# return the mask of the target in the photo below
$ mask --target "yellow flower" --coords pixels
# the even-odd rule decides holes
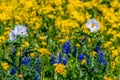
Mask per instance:
[[[24,48],[29,46],[29,42],[25,41],[23,45],[21,46]]]
[[[18,74],[18,78],[22,78],[23,77],[22,74]]]
[[[115,60],[116,64],[119,64],[119,57],[115,57]]]
[[[65,43],[66,40],[65,39],[61,39],[57,41],[60,43]]]
[[[80,47],[80,43],[79,45],[77,42],[76,47]]]
[[[16,55],[19,56],[22,54],[19,52],[17,52]]]
[[[111,62],[111,67],[113,71],[115,68],[115,62]]]
[[[3,69],[6,70],[10,67],[9,66],[7,62],[2,62],[4,63],[1,63]]]
[[[0,36],[0,43],[4,43],[5,41],[5,36]]]
[[[43,41],[42,42],[41,44],[44,46],[48,43]]]
[[[86,63],[86,59],[83,59],[81,62],[81,64],[85,64]]]
[[[117,76],[114,76],[113,80],[119,80]]]
[[[50,55],[51,54],[46,48],[42,48],[37,51],[41,53],[41,55]]]
[[[118,50],[112,50],[112,57],[117,57],[119,53],[118,54]]]
[[[58,73],[64,76],[66,75],[66,72],[65,67],[67,67],[62,64],[58,64],[55,69],[55,73]]]
[[[10,31],[12,29],[8,28],[5,28],[5,31]]]
[[[36,53],[30,53],[30,55],[33,59],[35,57]]]
[[[46,37],[44,36],[40,36],[40,38],[39,36],[40,40],[44,41],[45,39],[46,41]]]
[[[95,56],[97,54],[94,50],[93,52],[93,56]]]
[[[104,78],[104,80],[114,80],[112,78],[105,75]]]

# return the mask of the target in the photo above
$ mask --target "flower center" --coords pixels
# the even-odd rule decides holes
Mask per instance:
[[[95,26],[95,24],[92,24],[91,27],[94,28]]]
[[[22,35],[24,32],[21,32]]]

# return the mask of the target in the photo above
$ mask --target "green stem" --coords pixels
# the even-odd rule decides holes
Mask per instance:
[[[54,79],[57,80],[57,74],[55,72]]]

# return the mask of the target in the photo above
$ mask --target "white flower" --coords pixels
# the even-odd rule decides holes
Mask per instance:
[[[100,29],[100,25],[99,24],[95,19],[90,19],[92,20],[88,20],[86,24],[86,27],[90,29],[91,32],[96,32]]]
[[[14,30],[16,37],[18,35],[23,36],[27,34],[27,29],[24,27],[20,25],[17,25]]]
[[[17,25],[14,30],[11,31],[9,35],[11,41],[15,40],[16,38],[16,36],[20,35],[22,37],[26,35],[27,34],[27,30],[24,26],[18,25]]]
[[[10,32],[9,36],[11,41],[15,40],[16,38],[16,34],[15,36],[14,30]]]

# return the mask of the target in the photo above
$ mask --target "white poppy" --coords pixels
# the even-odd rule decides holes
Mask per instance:
[[[11,41],[15,40],[16,38],[16,34],[15,36],[14,30],[10,32],[9,36]]]
[[[99,24],[95,19],[90,19],[92,20],[88,20],[86,24],[86,27],[90,29],[91,32],[96,32],[100,29],[100,25]]]
[[[16,37],[18,35],[23,36],[27,34],[27,29],[24,27],[20,25],[17,25],[14,30]]]
[[[20,35],[22,37],[26,35],[27,34],[27,30],[24,26],[18,25],[17,25],[14,30],[11,31],[9,35],[11,41],[15,40],[16,38],[16,36]]]

